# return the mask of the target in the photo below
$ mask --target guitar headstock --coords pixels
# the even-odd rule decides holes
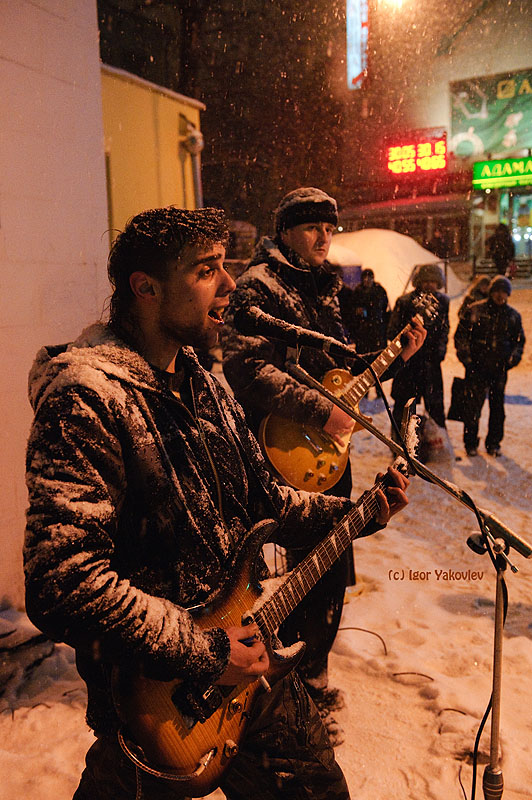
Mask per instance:
[[[438,315],[438,301],[435,295],[429,292],[425,292],[418,294],[414,294],[412,298],[412,302],[416,310],[416,314],[421,320],[425,327],[429,327],[434,322]]]

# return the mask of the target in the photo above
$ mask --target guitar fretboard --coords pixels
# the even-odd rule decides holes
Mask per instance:
[[[367,368],[361,375],[355,377],[345,386],[344,390],[340,396],[342,400],[352,407],[356,406],[360,400],[364,397],[375,382],[374,372],[378,379],[400,354],[404,348],[401,341],[403,335],[410,330],[411,326],[409,323],[382,351],[376,359],[372,362],[371,369]]]
[[[358,536],[378,511],[377,490],[384,490],[390,484],[386,475],[358,500],[357,504],[335,527],[327,537],[320,542],[298,566],[292,570],[284,581],[253,616],[263,633],[272,634],[308,593],[346,549],[352,540]]]

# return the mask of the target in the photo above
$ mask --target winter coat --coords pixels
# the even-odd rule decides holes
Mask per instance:
[[[342,323],[337,295],[342,285],[342,279],[326,262],[322,268],[311,268],[292,251],[282,248],[272,239],[264,236],[249,267],[237,280],[237,287],[232,296],[221,337],[223,352],[223,371],[237,399],[245,409],[252,428],[257,432],[261,420],[269,413],[273,412],[301,423],[306,422],[321,427],[325,425],[332,407],[332,403],[317,391],[301,384],[287,372],[287,363],[295,358],[293,352],[286,345],[258,336],[249,337],[239,334],[232,323],[235,311],[245,303],[255,305],[274,317],[332,337],[345,343],[346,339]],[[348,366],[342,359],[335,359],[325,352],[304,347],[301,351],[299,363],[314,379],[321,380],[329,369]],[[366,368],[361,362],[351,361],[348,367],[353,374],[358,374]],[[400,366],[395,362],[384,377],[391,377]],[[370,354],[370,362],[378,353]]]
[[[459,319],[463,317],[471,305],[474,303],[487,298],[485,293],[484,293],[476,287],[469,291],[464,297],[459,309],[458,314]]]
[[[525,342],[525,337],[519,312],[507,304],[498,305],[490,298],[472,304],[460,320],[454,338],[457,356],[467,369],[488,375],[492,375],[515,367],[521,360]]]
[[[27,481],[30,501],[24,554],[28,616],[49,637],[76,647],[78,668],[89,686],[88,720],[98,732],[115,728],[116,719],[107,689],[106,663],[139,661],[147,674],[162,679],[193,674],[199,680],[214,680],[224,671],[229,655],[229,639],[222,629],[199,630],[185,607],[206,601],[227,577],[233,555],[254,523],[265,517],[276,518],[280,524],[278,541],[288,545],[300,537],[315,542],[329,531],[333,521],[352,506],[347,500],[299,492],[273,483],[239,406],[214,377],[202,370],[191,348],[183,348],[179,360],[190,379],[189,407],[171,391],[162,372],[154,369],[137,353],[115,337],[107,326],[98,324],[86,330],[72,346],[41,349],[30,374],[30,399],[36,414],[27,450]]]
[[[388,297],[386,291],[380,283],[374,283],[370,288],[366,288],[359,284],[352,289],[344,285],[339,295],[342,320],[351,340],[356,346],[358,352],[364,353],[385,347],[387,342],[386,334],[388,319]]]
[[[515,256],[515,245],[508,229],[503,226],[497,228],[493,234],[486,240],[486,252],[493,260],[496,268],[498,272],[504,273],[509,263]]]
[[[432,292],[437,301],[436,318],[427,324],[427,334],[426,339],[421,349],[413,355],[405,367],[412,373],[422,368],[423,363],[427,360],[438,363],[444,359],[447,347],[449,330],[449,298],[441,292]],[[412,319],[416,312],[415,299],[425,293],[417,289],[398,298],[391,315],[388,327],[388,339],[393,339]]]

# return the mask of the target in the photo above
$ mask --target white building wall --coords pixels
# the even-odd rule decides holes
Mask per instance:
[[[104,300],[108,293],[105,266],[108,246],[107,215],[96,0],[41,0],[38,4],[21,0],[0,0],[0,96],[3,102],[0,129],[0,346],[2,379],[0,387],[0,482],[2,511],[0,515],[0,603],[23,604],[22,546],[27,498],[24,480],[25,446],[32,414],[27,399],[27,374],[39,346],[71,340],[83,326],[101,315]]]
[[[404,114],[410,117],[412,127],[446,127],[450,135],[451,127],[450,83],[454,81],[528,69],[532,66],[532,25],[530,16],[532,4],[523,0],[509,0],[505,2],[499,1],[488,6],[457,35],[447,54],[437,55],[435,45],[442,40],[434,40],[430,49],[425,51],[419,64],[413,63],[411,87],[412,91],[404,94]]]

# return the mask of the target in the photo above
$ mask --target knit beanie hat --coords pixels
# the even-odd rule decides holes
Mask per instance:
[[[437,283],[439,289],[443,288],[444,282],[443,274],[441,268],[435,263],[418,265],[411,281],[415,289],[419,288],[424,281],[433,281]]]
[[[510,295],[512,291],[512,285],[510,280],[506,277],[502,275],[495,275],[492,279],[489,285],[489,295],[493,291],[498,289],[503,291]]]
[[[277,234],[301,224],[312,222],[327,222],[337,226],[338,219],[337,203],[334,199],[321,190],[313,187],[301,187],[286,194],[275,211],[275,230]]]

